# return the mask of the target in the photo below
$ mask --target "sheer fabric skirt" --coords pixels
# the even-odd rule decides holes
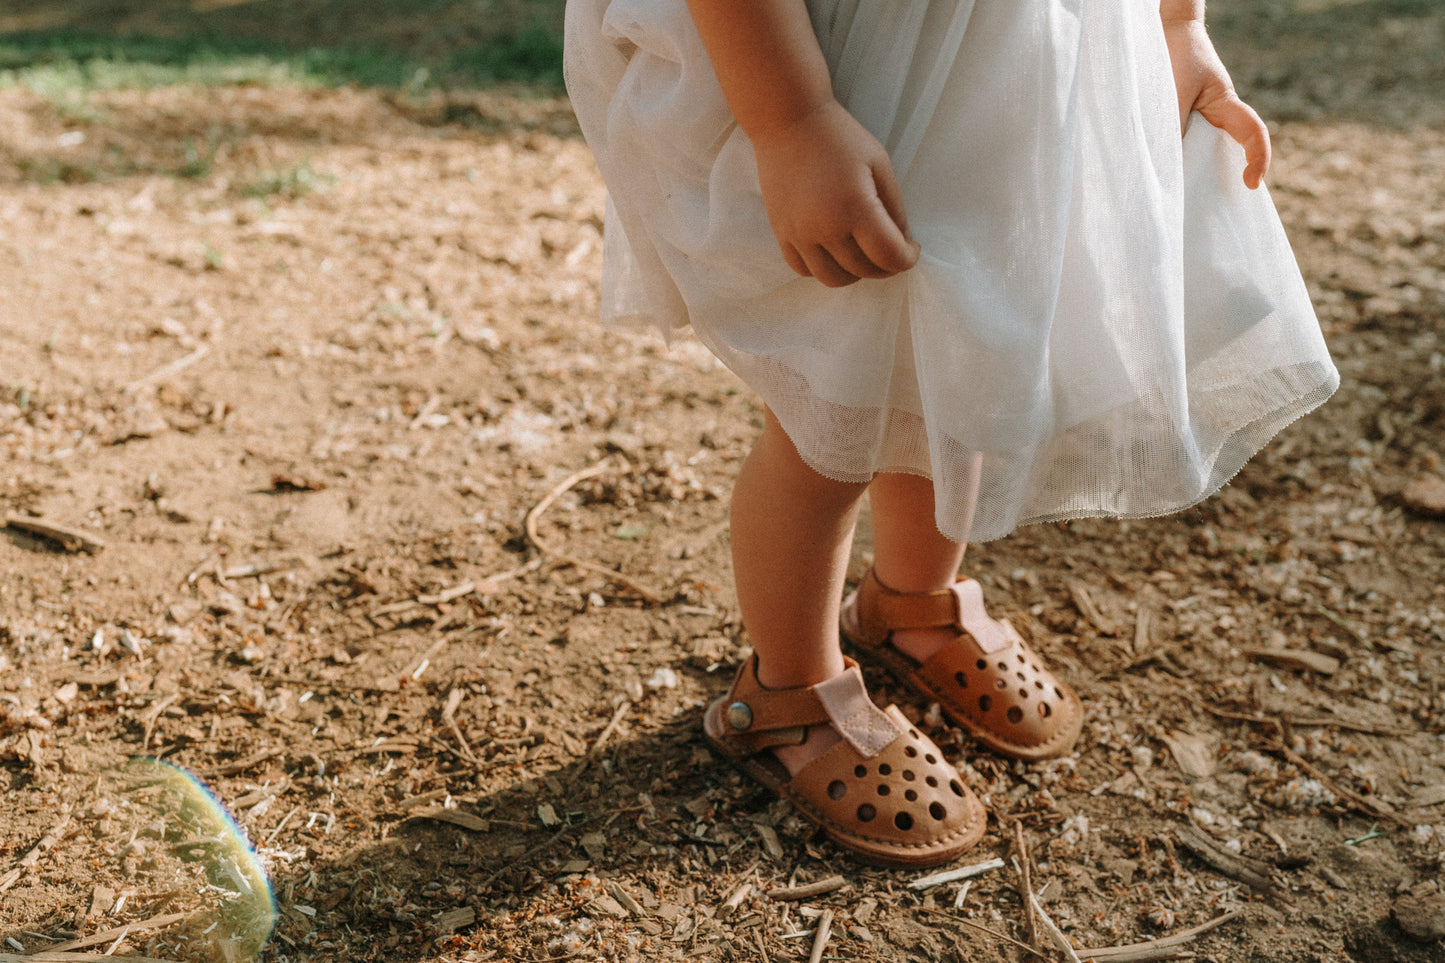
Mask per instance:
[[[750,143],[732,119],[683,0],[568,0],[566,80],[581,126],[609,189],[602,289],[603,320],[655,325],[666,335],[687,326],[770,405],[805,460],[826,477],[860,483],[889,470],[933,478],[938,529],[953,539],[991,540],[1029,522],[1090,516],[1150,517],[1190,506],[1221,488],[1276,431],[1327,399],[1339,381],[1268,192],[1242,186],[1243,150],[1196,114],[1181,141],[1172,76],[1155,0],[810,0],[808,7],[840,101],[889,149],[922,258],[914,270],[833,290],[788,269],[766,220]]]

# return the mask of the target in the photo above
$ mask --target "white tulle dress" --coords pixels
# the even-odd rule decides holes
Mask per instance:
[[[1242,186],[1242,149],[1196,114],[1182,139],[1157,0],[809,0],[809,10],[841,103],[884,143],[892,158],[922,260],[903,275],[833,290],[791,272],[765,219],[751,145],[731,116],[683,0],[568,0],[566,39],[567,90],[609,190],[602,289],[603,319],[692,331],[771,406],[806,461],[826,477],[857,482],[889,470],[934,478],[937,527],[950,538],[995,539],[1024,523],[1091,516],[1149,517],[1191,506],[1219,489],[1276,431],[1327,399],[1339,381],[1270,196]]]

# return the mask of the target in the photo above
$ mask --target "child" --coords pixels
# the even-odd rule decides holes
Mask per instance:
[[[739,607],[756,652],[704,718],[707,736],[729,759],[786,797],[840,845],[872,863],[923,867],[952,859],[980,838],[986,815],[936,747],[895,709],[877,710],[839,645],[838,626],[857,655],[880,662],[997,753],[1030,760],[1068,752],[1081,730],[1082,705],[1009,626],[986,615],[977,582],[956,579],[967,539],[996,539],[1023,523],[1090,516],[1143,517],[1182,509],[1217,491],[1277,430],[1327,399],[1338,381],[1271,201],[1257,188],[1270,160],[1267,129],[1234,92],[1203,27],[1203,0],[568,0],[568,91],[609,188],[602,314],[693,331],[764,399],[766,424],[735,485],[731,533]],[[873,516],[875,567],[839,611],[853,524],[865,490]]]

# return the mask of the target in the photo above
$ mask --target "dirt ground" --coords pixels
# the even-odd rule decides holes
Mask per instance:
[[[1277,438],[1221,495],[1175,518],[1035,527],[968,553],[997,613],[1010,617],[1082,692],[1089,718],[1075,753],[1044,765],[1005,764],[917,705],[909,707],[989,806],[989,834],[960,864],[1007,860],[969,883],[911,889],[916,874],[862,868],[707,752],[697,721],[748,647],[732,599],[725,519],[729,484],[760,424],[757,402],[702,350],[596,324],[603,189],[564,100],[530,91],[400,97],[379,90],[237,87],[93,93],[81,103],[0,89],[0,508],[78,529],[105,543],[87,550],[11,526],[0,537],[0,935],[0,954],[69,947],[179,961],[224,958],[216,908],[227,891],[174,818],[116,775],[126,758],[156,754],[200,776],[230,808],[273,874],[280,914],[265,960],[803,960],[826,919],[825,960],[1023,960],[1032,937],[1019,893],[1017,838],[1048,913],[1078,948],[1163,938],[1239,910],[1177,951],[1214,961],[1445,961],[1445,945],[1409,938],[1391,912],[1434,905],[1445,852],[1445,476],[1445,10],[1435,3],[1213,0],[1215,31],[1242,89],[1272,122],[1277,160],[1270,181],[1345,381],[1336,398]],[[778,891],[837,875],[844,886],[796,901]],[[906,698],[872,675],[879,699]]]

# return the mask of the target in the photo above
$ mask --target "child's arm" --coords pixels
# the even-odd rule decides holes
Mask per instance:
[[[1247,162],[1243,180],[1251,188],[1258,187],[1269,165],[1271,151],[1268,130],[1255,111],[1240,99],[1204,27],[1205,0],[1161,0],[1160,11],[1170,55],[1179,103],[1181,129],[1191,110],[1198,111],[1207,121],[1225,131],[1245,148]]]
[[[899,187],[885,149],[834,99],[829,74],[802,0],[686,0],[731,111],[754,147],[762,193],[769,220],[787,263],[801,275],[810,276],[833,288],[864,278],[885,278],[914,266],[919,246],[910,239]]]

